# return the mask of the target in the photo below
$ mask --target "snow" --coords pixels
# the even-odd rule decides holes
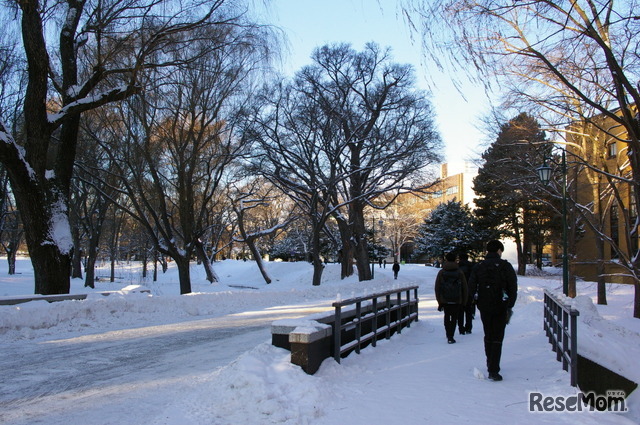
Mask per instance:
[[[72,238],[70,225],[68,220],[67,207],[65,203],[60,199],[51,206],[51,211],[49,239],[55,244],[60,252],[65,253],[69,253],[73,247],[73,238]]]
[[[0,376],[0,422],[7,425],[46,423],[193,425],[208,424],[314,424],[318,425],[399,423],[406,424],[516,423],[521,424],[640,424],[640,397],[634,392],[627,400],[628,413],[575,412],[537,413],[528,412],[529,392],[539,392],[547,396],[570,396],[579,391],[569,385],[569,375],[556,360],[542,328],[543,288],[557,292],[561,286],[558,274],[519,278],[519,295],[512,320],[507,328],[501,365],[504,382],[486,380],[482,327],[478,316],[471,335],[456,335],[457,344],[447,344],[441,319],[432,292],[437,269],[420,265],[403,265],[397,280],[393,280],[391,268],[377,268],[374,281],[360,282],[354,277],[341,281],[339,264],[327,264],[320,287],[311,286],[312,266],[306,263],[266,262],[273,284],[265,285],[254,262],[229,260],[213,264],[222,282],[208,284],[202,266],[192,265],[193,294],[180,296],[176,268],[172,265],[166,274],[160,273],[158,283],[142,277],[137,264],[118,264],[116,283],[98,280],[95,291],[84,287],[82,280],[72,280],[72,293],[90,293],[86,300],[49,303],[39,301],[0,307],[0,343],[3,349],[0,368],[45,349],[81,347],[83,342],[100,340],[105,346],[92,354],[94,363],[107,356],[107,347],[114,346],[131,365],[126,378],[113,377],[103,386],[67,389],[74,374],[75,353],[51,370],[37,372],[54,376],[55,389],[43,389],[41,394],[21,394],[23,387],[36,379],[29,364],[6,379],[8,368]],[[290,352],[270,345],[269,322],[309,315],[309,309],[330,309],[334,300],[415,284],[420,285],[419,321],[402,333],[337,362],[327,358],[313,377],[290,363]],[[594,306],[596,284],[580,282],[577,299],[569,300],[579,311],[578,338],[579,352],[639,383],[640,321],[632,318],[633,287],[613,284],[608,287],[609,306]],[[127,357],[123,340],[132,340],[141,346],[156,333],[167,343],[187,332],[204,332],[211,322],[222,329],[227,323],[235,336],[204,346],[185,347],[188,362],[174,352],[151,359],[153,367],[139,367],[135,356]],[[0,263],[0,299],[33,293],[33,274],[27,259],[19,259],[17,275],[6,275],[6,262]],[[260,323],[256,329],[243,335],[229,324],[238,323],[245,327]],[[294,321],[303,327],[318,328],[313,322]],[[107,275],[108,263],[96,274],[102,278]],[[116,366],[110,364],[105,373],[115,373]],[[113,291],[108,297],[98,294],[103,291]],[[215,350],[228,355],[216,358]]]
[[[129,88],[125,85],[121,85],[113,88],[108,91],[96,93],[74,101],[66,105],[56,113],[49,113],[47,118],[50,124],[58,125],[63,120],[75,109],[79,107],[86,107],[86,105],[99,104],[105,99],[111,96],[116,96],[121,93],[125,93]]]

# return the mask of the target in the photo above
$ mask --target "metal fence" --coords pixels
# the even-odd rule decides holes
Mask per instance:
[[[349,299],[333,303],[335,314],[333,327],[334,341],[334,358],[339,363],[343,354],[347,354],[352,351],[359,353],[361,348],[369,344],[375,347],[377,340],[383,338],[389,339],[392,334],[396,332],[401,333],[402,328],[410,326],[411,322],[418,319],[418,286],[407,287],[373,294],[366,296]],[[342,308],[351,305],[355,305],[355,315],[343,322]],[[341,341],[350,341],[343,346]]]
[[[548,291],[544,290],[544,328],[549,341],[552,345],[552,349],[556,354],[556,359],[562,362],[563,368],[566,371],[570,370],[571,380],[571,386],[577,386],[577,317],[580,315],[578,311],[564,304]]]

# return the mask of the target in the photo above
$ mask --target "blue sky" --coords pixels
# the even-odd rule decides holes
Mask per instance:
[[[310,62],[310,54],[314,48],[328,43],[347,42],[360,50],[366,42],[373,41],[382,46],[392,47],[395,61],[401,63],[411,63],[416,69],[418,85],[422,88],[432,87],[432,102],[436,110],[438,127],[445,143],[447,160],[453,162],[469,159],[478,151],[478,146],[485,142],[485,136],[477,129],[479,116],[488,110],[488,104],[482,90],[469,84],[465,88],[467,100],[456,91],[448,76],[427,65],[421,52],[419,40],[412,41],[408,27],[403,23],[395,0],[273,0],[267,5],[266,20],[284,30],[289,44],[289,55],[285,56],[284,73],[291,74]],[[436,83],[429,85],[427,75]]]

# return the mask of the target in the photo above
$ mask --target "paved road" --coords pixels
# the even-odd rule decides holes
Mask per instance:
[[[121,409],[123,399],[130,406],[133,397],[136,408],[123,414],[124,423],[141,423],[158,412],[166,401],[153,394],[166,393],[168,387],[175,386],[176,396],[192,376],[194,380],[231,362],[240,354],[270,338],[270,324],[275,318],[272,310],[263,314],[250,313],[196,320],[166,325],[148,326],[63,339],[27,341],[4,344],[0,358],[0,424],[81,424],[84,410],[91,409],[94,418],[96,409],[104,409],[113,417],[113,409]],[[301,310],[294,309],[278,312],[277,318],[298,317],[319,311],[318,307],[311,306]]]

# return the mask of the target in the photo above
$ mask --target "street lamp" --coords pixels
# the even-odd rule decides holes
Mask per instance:
[[[563,271],[563,294],[568,297],[568,285],[569,281],[568,264],[568,252],[567,235],[568,231],[567,218],[567,182],[566,153],[565,149],[562,149],[561,161],[562,181],[562,226],[563,230],[562,237],[563,259],[562,263]],[[552,169],[547,163],[546,155],[543,161],[543,165],[536,169],[539,177],[543,185],[547,185],[551,181]]]
[[[551,179],[552,172],[552,168],[547,164],[547,160],[546,155],[543,162],[543,165],[539,167],[536,169],[538,174],[539,178],[543,185],[548,185]]]
[[[382,239],[385,235],[384,229],[383,225],[384,223],[382,219],[379,219],[378,222],[380,228],[381,240],[381,245],[384,249],[383,239]],[[378,260],[380,266],[382,262],[382,259],[380,258]],[[378,255],[381,255],[381,253],[378,253]]]

